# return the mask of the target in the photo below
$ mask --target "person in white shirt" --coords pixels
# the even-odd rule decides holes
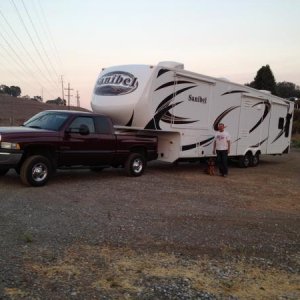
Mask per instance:
[[[218,126],[218,131],[215,136],[213,147],[213,154],[217,154],[217,163],[220,173],[221,176],[226,177],[228,174],[228,165],[227,161],[228,159],[228,155],[230,152],[230,140],[231,138],[228,132],[224,130],[225,127],[223,123],[219,123]]]

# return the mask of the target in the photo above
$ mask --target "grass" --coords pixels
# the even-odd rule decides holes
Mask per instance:
[[[32,243],[33,241],[33,237],[31,233],[30,232],[26,232],[21,235],[21,239],[26,243]]]
[[[69,248],[61,259],[48,264],[35,262],[31,260],[27,260],[26,268],[28,272],[32,272],[39,278],[39,282],[46,288],[52,281],[58,280],[67,286],[76,281],[77,289],[91,292],[100,292],[117,299],[124,299],[124,293],[128,299],[137,299],[139,293],[146,291],[149,282],[156,284],[163,282],[173,282],[179,279],[188,280],[192,289],[212,294],[217,297],[232,296],[241,299],[277,299],[281,297],[291,299],[300,298],[300,276],[266,264],[265,265],[250,263],[243,259],[233,260],[229,258],[211,259],[206,256],[196,258],[178,257],[172,254],[160,253],[138,253],[129,249],[89,246],[79,246]]]

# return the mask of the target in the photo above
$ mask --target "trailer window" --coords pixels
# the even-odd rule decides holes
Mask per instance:
[[[283,129],[284,127],[284,118],[280,117],[282,118],[279,118],[278,127],[278,129]]]

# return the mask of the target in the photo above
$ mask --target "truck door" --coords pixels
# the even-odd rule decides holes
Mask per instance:
[[[110,164],[114,155],[115,143],[115,137],[111,133],[109,134],[98,133],[99,123],[94,117],[84,116],[79,116],[74,119],[67,129],[65,134],[63,146],[61,148],[61,160],[64,165],[99,165]],[[88,132],[85,134],[80,131],[84,127],[88,128]]]

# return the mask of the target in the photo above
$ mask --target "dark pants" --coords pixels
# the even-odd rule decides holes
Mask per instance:
[[[228,173],[228,162],[227,164],[228,158],[228,151],[226,150],[218,150],[216,151],[217,155],[217,163],[219,170],[222,176],[223,175],[227,175]]]

